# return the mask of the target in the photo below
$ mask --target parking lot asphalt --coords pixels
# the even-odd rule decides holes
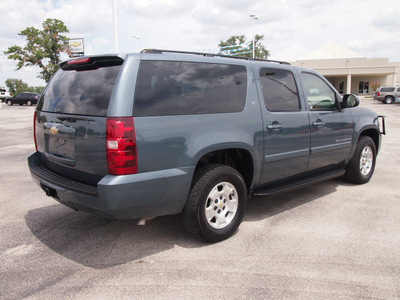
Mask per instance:
[[[385,105],[371,99],[361,98],[361,104],[387,117],[387,132],[378,158],[374,176],[367,185],[346,184],[341,178],[273,197],[256,197],[249,201],[245,218],[237,233],[228,240],[215,244],[204,244],[193,239],[184,232],[176,216],[158,217],[143,226],[137,226],[137,220],[123,221],[112,221],[72,210],[47,197],[31,179],[26,158],[34,149],[32,134],[32,120],[34,107],[1,105],[0,118],[0,299],[246,299],[352,299],[357,298],[400,299],[400,112],[400,104]]]

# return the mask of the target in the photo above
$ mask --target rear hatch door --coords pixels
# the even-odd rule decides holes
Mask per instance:
[[[41,157],[41,162],[48,169],[60,175],[86,184],[95,185],[107,172],[107,164],[105,144],[107,112],[113,88],[124,59],[113,56],[100,57],[82,58],[63,63],[47,86],[38,103],[35,122],[37,149]]]

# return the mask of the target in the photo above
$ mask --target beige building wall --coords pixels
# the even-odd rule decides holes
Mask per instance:
[[[373,83],[377,83],[382,86],[389,85],[400,85],[400,76],[399,72],[400,68],[400,62],[391,62],[386,58],[342,58],[338,59],[319,59],[299,60],[291,63],[294,65],[315,70],[327,78],[340,93],[367,94],[371,94],[373,91],[371,86]]]

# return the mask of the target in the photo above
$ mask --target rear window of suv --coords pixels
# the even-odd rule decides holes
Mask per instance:
[[[120,63],[119,65],[115,65],[84,69],[84,70],[69,69],[65,70],[61,69],[56,73],[46,88],[42,96],[38,105],[38,110],[43,111],[79,115],[102,116],[106,116],[111,95],[115,81],[121,67]]]
[[[247,70],[245,66],[224,64],[199,63],[167,61],[142,61],[140,65],[135,94],[134,107],[134,116],[179,115],[235,112],[239,112],[244,109],[247,90]]]

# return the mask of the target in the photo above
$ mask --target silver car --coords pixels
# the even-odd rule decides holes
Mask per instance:
[[[396,86],[388,86],[380,88],[380,90],[375,93],[374,98],[376,100],[382,101],[385,104],[390,104],[394,103],[397,99],[399,94],[400,94],[400,87]]]

